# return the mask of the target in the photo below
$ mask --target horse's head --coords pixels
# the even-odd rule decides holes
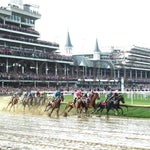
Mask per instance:
[[[60,96],[62,102],[63,100],[64,102],[64,96],[62,92]]]
[[[123,103],[125,103],[123,95],[119,95],[118,98],[118,100],[122,102]]]
[[[99,94],[98,93],[94,93],[94,96],[92,97],[96,97],[94,98],[100,100]]]

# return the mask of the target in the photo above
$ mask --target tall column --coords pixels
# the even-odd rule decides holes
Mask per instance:
[[[101,68],[101,78],[103,75],[103,70]]]
[[[72,67],[72,76],[74,76],[74,67]]]
[[[87,67],[85,67],[85,75],[87,78]]]
[[[120,78],[120,70],[118,70],[118,78]]]
[[[137,79],[137,70],[135,70],[135,79]]]
[[[48,72],[48,64],[46,62],[45,66],[46,64],[45,68],[46,68],[45,72],[47,76]]]
[[[8,57],[6,60],[6,72],[8,73],[9,70],[8,65]]]
[[[104,71],[104,75],[106,78],[106,68]]]
[[[142,80],[142,70],[140,73],[141,78]]]
[[[147,71],[145,71],[145,79],[147,79]]]
[[[114,81],[116,78],[116,72],[114,68]]]
[[[64,75],[66,75],[66,63],[64,66]]]
[[[36,88],[36,82],[34,82],[34,88]]]
[[[4,88],[4,82],[2,80],[2,88]]]
[[[57,62],[55,65],[55,76],[57,76]]]
[[[130,70],[130,77],[132,80],[132,70]]]
[[[24,74],[24,66],[22,66],[22,74]]]
[[[90,78],[91,76],[91,69],[90,67],[89,72]]]
[[[38,76],[38,62],[36,62],[36,73]]]
[[[83,67],[83,78],[84,76],[85,72],[84,69],[84,65]]]
[[[69,69],[67,64],[66,67],[66,75],[69,75]]]

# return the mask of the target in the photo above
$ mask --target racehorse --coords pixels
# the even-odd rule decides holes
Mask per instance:
[[[74,106],[76,109],[77,115],[78,113],[79,108],[80,110],[80,115],[82,113],[83,103],[83,97],[80,97],[76,102]]]
[[[22,101],[23,106],[24,108],[24,112],[25,110],[26,105],[28,105],[29,110],[30,109],[30,105],[33,105],[33,94],[30,98],[26,92],[24,95],[24,97]]]
[[[122,95],[120,95],[115,98],[117,99],[113,99],[109,101],[106,103],[105,104],[105,100],[101,101],[96,104],[96,108],[94,109],[98,112],[99,110],[102,114],[102,112],[106,107],[107,112],[107,116],[108,118],[108,114],[109,110],[113,110],[113,112],[115,108],[116,109],[119,115],[119,113],[118,109],[120,109],[122,112],[122,116],[123,114],[123,110],[120,106],[120,101],[123,103],[125,103],[124,98]],[[97,110],[95,109],[100,108]]]
[[[40,100],[41,105],[44,105],[46,103],[47,97],[46,93],[42,94],[41,93]]]
[[[59,117],[59,113],[61,101],[64,101],[64,97],[62,92],[61,95],[62,96],[57,97],[55,101],[52,103],[48,103],[46,106],[45,111],[48,111],[51,107],[52,109],[50,113],[49,116],[50,118],[52,113],[57,107],[57,117]],[[46,108],[49,106],[49,109]]]
[[[95,101],[96,99],[100,100],[99,94],[98,93],[94,93],[90,101],[88,103],[87,100],[85,102],[83,106],[85,107],[85,112],[87,115],[88,108],[94,108],[95,111]]]
[[[74,109],[74,100],[69,100],[71,101],[67,101],[69,102],[67,103],[65,108],[64,110],[64,112],[67,108],[68,110],[68,114],[72,109],[73,107]],[[69,108],[70,109],[68,109],[68,108]]]
[[[9,102],[6,108],[7,109],[9,105],[11,105],[9,111],[10,111],[13,105],[14,108],[14,112],[15,110],[15,106],[18,102],[19,98],[19,95],[17,93],[14,98],[13,96],[12,98]]]
[[[65,106],[64,113],[66,111],[66,109],[68,109],[68,114],[73,108],[76,108],[78,114],[78,110],[80,108],[80,106],[82,106],[83,105],[83,102],[82,101],[83,99],[80,98],[76,100],[77,104],[76,103],[74,104],[74,100],[70,100],[70,101],[68,101],[68,103],[66,104],[66,107]],[[80,114],[82,110],[82,108],[80,109]],[[68,108],[69,108],[69,109]]]
[[[80,114],[82,111],[83,106],[85,109],[86,115],[87,113],[88,108],[94,108],[95,110],[95,101],[96,99],[100,99],[99,94],[98,93],[94,93],[90,101],[88,102],[90,103],[85,102],[86,100],[85,99],[87,98],[83,97],[82,99],[77,100],[77,104],[76,102],[74,106],[74,100],[70,100],[67,104],[64,111],[68,108],[70,108],[68,110],[68,114],[72,109],[73,108],[75,107],[77,111],[78,114],[78,110],[80,107]]]

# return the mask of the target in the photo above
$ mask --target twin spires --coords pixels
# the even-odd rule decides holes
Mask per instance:
[[[72,54],[72,46],[73,48],[71,41],[69,31],[67,33],[67,37],[65,47],[66,55],[71,56]],[[101,51],[100,51],[97,38],[96,37],[95,49],[94,50],[93,59],[96,60],[100,60],[100,55]]]

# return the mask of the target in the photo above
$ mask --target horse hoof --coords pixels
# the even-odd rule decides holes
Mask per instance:
[[[67,117],[67,113],[65,112],[63,116],[66,117]]]

